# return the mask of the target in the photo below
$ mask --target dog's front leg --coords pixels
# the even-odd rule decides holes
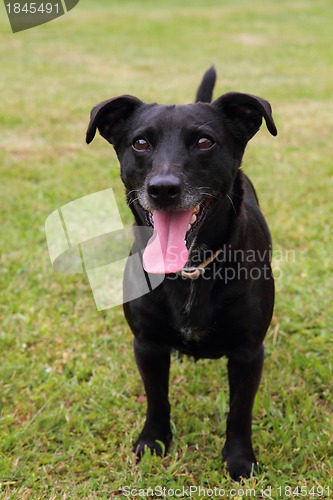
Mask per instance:
[[[255,396],[260,382],[263,364],[264,354],[263,346],[261,346],[257,352],[255,357],[248,361],[230,358],[228,364],[228,371],[230,391],[230,404],[229,413],[227,421],[226,442],[223,451],[223,459],[226,461],[228,470],[232,479],[236,480],[250,476],[251,473],[257,469],[256,460],[253,450],[251,438],[252,412]]]
[[[172,433],[170,427],[170,406],[168,398],[168,392],[170,361],[170,349],[153,344],[150,342],[142,341],[136,338],[134,342],[134,350],[136,362],[144,384],[147,400],[147,411],[146,420],[142,431],[132,450],[137,456],[139,460],[146,448],[150,448],[151,452],[161,456],[167,451],[172,439]],[[159,442],[163,442],[164,448]]]

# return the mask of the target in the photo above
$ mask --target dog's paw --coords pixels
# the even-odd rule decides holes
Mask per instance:
[[[250,477],[256,473],[258,469],[257,463],[247,459],[243,458],[233,459],[232,458],[226,460],[228,472],[232,480],[241,482],[242,480]]]
[[[242,480],[250,477],[255,474],[258,470],[258,465],[254,454],[248,451],[241,452],[238,449],[237,452],[228,452],[225,446],[222,453],[223,459],[226,463],[227,470],[232,480],[241,482]]]
[[[172,439],[172,435],[171,431],[166,433],[151,432],[143,431],[134,445],[132,451],[136,456],[138,462],[139,462],[146,450],[149,449],[152,455],[156,455],[161,457],[165,456],[169,448]]]

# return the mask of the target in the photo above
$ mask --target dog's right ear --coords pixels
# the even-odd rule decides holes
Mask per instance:
[[[121,127],[124,123],[131,115],[135,109],[143,105],[144,103],[136,97],[129,95],[123,95],[121,96],[104,101],[94,107],[91,112],[90,121],[86,135],[86,142],[89,144],[94,138],[96,133],[96,129],[98,129],[102,137],[112,144],[114,144],[115,137],[120,133]]]

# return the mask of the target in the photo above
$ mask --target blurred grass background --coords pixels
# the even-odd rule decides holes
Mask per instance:
[[[255,407],[254,442],[262,470],[255,488],[286,486],[313,488],[333,486],[333,437],[332,233],[332,132],[333,120],[332,27],[333,5],[331,0],[198,1],[81,1],[70,13],[50,23],[12,35],[4,6],[0,5],[1,102],[0,107],[1,284],[0,329],[0,485],[2,498],[112,498],[121,486],[181,486],[233,487],[221,463],[228,398],[225,361],[173,362],[171,377],[174,442],[169,456],[161,461],[147,455],[137,467],[129,450],[143,422],[145,408],[143,389],[133,360],[131,334],[123,319],[121,308],[97,312],[89,285],[83,275],[72,276],[55,273],[50,266],[43,224],[52,211],[79,197],[110,187],[114,189],[125,224],[132,221],[126,206],[115,154],[100,137],[89,148],[84,141],[90,110],[99,101],[128,92],[148,102],[176,103],[191,102],[203,72],[213,63],[219,75],[215,96],[230,90],[249,92],[269,99],[280,135],[273,139],[264,128],[249,144],[242,167],[254,182],[274,239],[277,296],[274,320],[267,336],[265,372]],[[276,489],[271,498],[281,498]],[[253,479],[244,484],[253,487]]]

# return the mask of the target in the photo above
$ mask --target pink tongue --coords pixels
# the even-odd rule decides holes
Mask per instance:
[[[143,264],[144,268],[148,273],[165,274],[176,272],[183,268],[188,259],[188,252],[184,239],[194,210],[187,210],[176,212],[164,212],[154,211],[153,215],[154,221],[154,233],[148,243],[143,255]]]

